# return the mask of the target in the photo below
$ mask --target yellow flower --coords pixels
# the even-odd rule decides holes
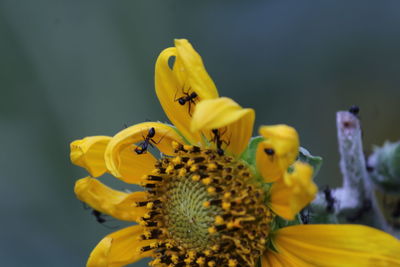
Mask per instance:
[[[145,257],[152,257],[151,266],[254,266],[260,261],[262,266],[386,266],[400,264],[400,243],[390,235],[368,227],[353,225],[301,225],[279,228],[276,223],[278,217],[290,220],[315,197],[317,189],[312,180],[312,169],[308,164],[296,162],[299,146],[297,131],[287,125],[264,126],[259,129],[263,138],[256,149],[251,150],[249,144],[255,116],[253,109],[244,109],[231,99],[219,96],[214,83],[205,70],[201,58],[187,40],[175,40],[175,47],[164,50],[157,60],[155,74],[156,93],[168,117],[175,126],[154,122],[141,123],[122,130],[114,136],[91,136],[71,143],[71,162],[88,170],[90,176],[77,181],[75,187],[77,197],[99,212],[107,214],[121,220],[138,223],[110,234],[103,238],[91,253],[87,263],[88,267],[108,267],[123,266],[137,261]],[[144,191],[128,193],[109,188],[97,179],[106,172],[125,182],[142,186]],[[150,153],[149,148],[153,146],[162,153],[158,159]],[[241,156],[253,150],[250,161]],[[171,68],[170,59],[175,59]]]

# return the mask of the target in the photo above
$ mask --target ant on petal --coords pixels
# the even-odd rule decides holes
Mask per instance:
[[[275,161],[274,160],[275,150],[272,148],[265,148],[264,151],[269,157],[271,162]]]
[[[182,88],[182,94],[183,92],[184,96],[177,98],[175,93],[175,97],[174,101],[178,101],[179,104],[183,106],[184,105],[187,103],[188,103],[188,110],[190,117],[191,115],[191,106],[192,104],[196,104],[195,100],[198,96],[196,92],[189,93],[190,89],[189,87],[189,89],[186,93]]]
[[[153,148],[153,144],[157,144],[160,143],[163,138],[163,137],[157,142],[153,140],[154,135],[155,137],[156,132],[154,127],[151,127],[148,132],[146,138],[144,135],[143,138],[144,141],[139,144],[134,150],[138,155],[146,153],[149,145]]]
[[[222,140],[221,137],[225,134],[226,130],[222,133],[217,129],[212,129],[213,136],[212,141],[213,142],[216,144],[217,150],[218,155],[222,156],[224,155],[224,151],[222,148],[222,144],[224,144],[227,146],[231,143],[225,140]]]

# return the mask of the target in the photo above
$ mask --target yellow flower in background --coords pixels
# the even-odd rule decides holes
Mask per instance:
[[[187,40],[175,40],[175,47],[165,49],[160,55],[156,63],[155,78],[156,93],[169,119],[175,126],[157,122],[145,122],[126,128],[112,137],[104,136],[87,137],[71,143],[71,159],[73,163],[86,169],[91,175],[77,181],[75,187],[76,197],[98,211],[122,220],[138,223],[108,235],[101,240],[89,256],[87,267],[106,267],[123,266],[147,257],[152,257],[151,266],[255,266],[260,262],[262,267],[271,266],[387,266],[400,265],[400,242],[386,233],[365,226],[349,225],[300,225],[280,227],[277,222],[278,217],[290,220],[315,197],[317,189],[312,180],[313,168],[297,160],[299,145],[298,133],[287,125],[261,126],[260,133],[263,138],[254,149],[250,146],[255,114],[253,110],[243,108],[230,98],[219,97],[216,87],[206,71],[201,58]],[[107,172],[127,183],[141,185],[145,191],[127,193],[109,188],[96,178]],[[162,155],[157,158],[147,150],[153,145]]]

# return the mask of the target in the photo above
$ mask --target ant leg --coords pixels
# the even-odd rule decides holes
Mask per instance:
[[[222,131],[220,131],[220,135],[221,137],[228,131],[228,127],[226,126],[222,129],[224,129],[223,133]]]
[[[163,139],[165,136],[166,135],[162,136],[158,141],[156,141],[152,139],[150,139],[151,142],[156,145],[160,143]],[[149,143],[150,145],[152,144],[150,143]]]
[[[192,103],[191,99],[188,104],[188,112],[190,117],[192,117],[191,110],[191,101]]]
[[[230,134],[230,138],[229,136],[228,140],[225,140],[221,138],[221,143],[225,144],[227,148],[230,144],[231,136],[233,134]],[[226,131],[223,133],[225,134],[227,130],[226,128]]]

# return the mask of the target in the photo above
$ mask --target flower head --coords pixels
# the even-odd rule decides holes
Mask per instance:
[[[151,266],[254,266],[260,261],[263,266],[341,266],[358,264],[400,264],[400,243],[391,236],[368,227],[352,225],[301,225],[282,227],[277,222],[279,217],[290,220],[314,198],[317,190],[312,180],[313,167],[296,160],[299,148],[298,134],[293,128],[285,125],[265,126],[260,127],[261,138],[256,143],[251,138],[255,114],[252,109],[243,108],[230,98],[219,97],[216,87],[206,71],[201,58],[187,40],[175,40],[175,47],[165,49],[157,60],[155,77],[156,93],[167,115],[174,126],[157,122],[145,122],[126,128],[112,137],[104,136],[91,136],[71,143],[71,159],[73,163],[86,169],[91,175],[76,182],[75,189],[77,197],[99,212],[107,214],[121,220],[136,222],[137,224],[107,235],[93,250],[87,263],[89,267],[123,266],[145,257],[152,257]],[[142,186],[144,191],[128,193],[109,188],[97,179],[106,172],[125,182]],[[157,158],[150,153],[149,148],[153,146],[161,152],[161,157]],[[172,56],[174,60],[173,68],[168,64]],[[380,246],[383,242],[391,246],[386,247]]]

